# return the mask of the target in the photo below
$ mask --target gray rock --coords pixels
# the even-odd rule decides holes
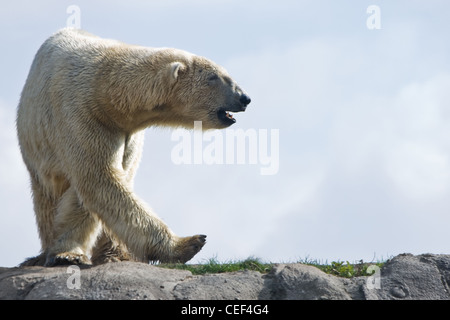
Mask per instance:
[[[184,300],[204,300],[208,299],[215,300],[256,300],[262,297],[267,299],[271,296],[267,294],[264,295],[265,289],[265,282],[261,273],[254,271],[237,272],[217,274],[208,274],[201,276],[197,276],[193,277],[187,281],[180,282],[173,290],[174,298]]]
[[[136,262],[121,262],[119,263],[112,263],[91,267],[78,268],[73,266],[48,268],[42,267],[31,267],[4,269],[0,271],[0,299],[84,299],[89,300],[110,299],[173,299],[172,289],[177,284],[193,276],[189,271],[171,270]]]
[[[133,299],[140,300],[151,299],[174,300],[268,300],[272,299],[283,300],[303,299],[308,300],[326,299],[339,300],[363,300],[438,299],[450,299],[450,255],[436,255],[428,254],[416,256],[408,254],[402,254],[387,262],[381,270],[375,269],[374,275],[347,279],[328,275],[314,267],[301,264],[276,264],[268,275],[250,271],[194,276],[188,271],[166,269],[151,265],[133,262],[112,263],[89,267],[62,267],[46,268],[42,267],[0,268],[0,299],[18,300],[23,299],[74,299],[97,300]]]
[[[430,299],[435,300],[450,299],[450,255],[437,255],[427,254],[418,256],[414,256],[410,254],[402,254],[389,261],[381,270],[381,290],[376,290],[376,295],[378,299],[393,299],[397,300],[408,299]]]
[[[268,280],[271,293],[270,299],[307,300],[351,300],[350,296],[346,291],[343,284],[342,279],[326,274],[316,267],[300,264],[279,264],[274,267],[271,272],[266,278]]]

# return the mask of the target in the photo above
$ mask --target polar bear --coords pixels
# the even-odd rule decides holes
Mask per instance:
[[[61,30],[45,41],[36,54],[21,95],[17,113],[17,127],[20,149],[31,179],[34,208],[42,249],[41,254],[24,262],[23,265],[93,264],[123,260],[171,262],[186,262],[199,252],[205,243],[206,235],[178,237],[133,192],[133,179],[141,157],[144,129],[150,126],[168,126],[192,128],[195,121],[202,121],[203,129],[226,128],[237,121],[231,113],[244,111],[250,102],[249,96],[233,81],[224,68],[205,58],[181,50],[169,48],[150,48],[125,44],[119,41],[103,39],[80,30],[67,28]]]

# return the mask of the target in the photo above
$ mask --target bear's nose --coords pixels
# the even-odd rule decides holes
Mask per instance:
[[[251,102],[251,98],[247,95],[246,94],[242,94],[239,100],[242,105],[246,106]]]

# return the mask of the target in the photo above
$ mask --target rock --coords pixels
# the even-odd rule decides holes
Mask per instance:
[[[281,264],[274,267],[266,279],[270,279],[270,283],[271,299],[288,300],[350,300],[351,298],[345,289],[342,280],[336,277],[324,273],[316,267],[300,264]]]
[[[337,300],[377,300],[426,299],[450,299],[450,255],[438,255],[428,254],[416,256],[408,254],[402,254],[388,261],[381,270],[375,268],[373,275],[348,279],[329,275],[312,266],[300,264],[276,264],[268,275],[253,271],[246,271],[195,276],[188,271],[167,269],[156,266],[134,262],[111,263],[97,266],[69,266],[48,268],[42,267],[0,268],[0,299],[20,300],[25,299],[41,300],[46,299],[57,299],[114,300],[118,299],[155,300],[294,300],[316,300],[320,299]]]
[[[409,254],[402,254],[389,261],[381,270],[381,286],[382,290],[376,290],[378,299],[393,299],[397,300],[406,299],[431,299],[435,300],[450,299],[450,256],[446,255],[433,255],[429,254],[417,256]]]
[[[85,267],[69,266],[48,268],[42,267],[29,267],[5,269],[0,270],[0,299],[84,299],[88,300],[113,299],[173,299],[172,288],[182,280],[189,279],[193,275],[188,271],[165,269],[141,263],[129,262],[122,262],[118,263],[112,263],[91,267]]]
[[[204,300],[208,299],[215,300],[245,300],[268,299],[270,296],[265,288],[265,282],[262,274],[255,271],[243,271],[238,272],[215,274],[209,274],[193,277],[187,281],[180,282],[173,290],[174,298],[182,300]]]

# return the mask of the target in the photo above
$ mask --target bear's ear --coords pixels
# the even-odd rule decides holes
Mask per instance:
[[[171,62],[169,66],[170,73],[170,77],[172,81],[176,81],[177,80],[180,73],[186,69],[186,66],[181,62]]]

